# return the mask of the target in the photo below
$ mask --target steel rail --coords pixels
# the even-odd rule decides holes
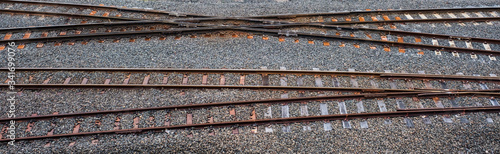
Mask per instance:
[[[149,35],[156,34],[160,35],[173,34],[187,33],[200,32],[211,32],[221,30],[235,30],[247,32],[268,33],[280,36],[282,32],[278,30],[261,29],[257,28],[231,27],[204,27],[202,28],[193,28],[170,30],[137,31],[133,32],[123,32],[101,33],[90,34],[76,35],[69,35],[52,37],[36,38],[21,39],[5,40],[0,40],[0,43],[16,42],[23,43],[31,43],[41,41],[47,42],[52,41],[65,41],[70,40],[72,41],[77,40],[94,38],[111,37],[135,36],[142,35]],[[374,43],[393,46],[403,47],[407,47],[420,48],[432,50],[441,50],[453,52],[459,52],[475,54],[500,55],[500,51],[495,51],[475,49],[453,47],[443,46],[439,46],[420,44],[399,42],[376,40],[357,38],[340,36],[297,32],[295,35],[304,37],[325,39],[348,40],[353,41]]]
[[[188,73],[205,74],[209,73],[216,74],[232,73],[237,74],[286,74],[291,75],[295,74],[306,75],[321,75],[344,76],[364,76],[381,78],[398,79],[416,79],[439,80],[446,80],[483,81],[500,82],[500,77],[474,76],[450,75],[417,74],[399,73],[370,72],[357,72],[335,71],[325,71],[303,70],[280,70],[236,69],[186,69],[164,68],[16,68],[16,71],[37,71],[35,72],[44,71],[101,71],[124,72],[150,72],[173,73]],[[8,71],[8,68],[0,68],[0,72],[4,71]]]
[[[473,21],[477,22],[486,21],[493,21],[500,20],[500,17],[477,17],[473,18],[450,18],[430,19],[415,19],[395,20],[388,20],[368,21],[357,21],[337,22],[312,22],[314,23],[330,25],[349,25],[368,24],[379,24],[398,23],[418,22],[468,22]]]
[[[163,35],[169,35],[167,34],[174,35],[184,33],[192,33],[211,32],[221,30],[229,30],[225,27],[201,27],[199,28],[183,28],[167,30],[162,30],[140,31],[114,32],[104,33],[81,34],[77,35],[69,35],[50,37],[30,38],[24,39],[20,39],[0,40],[0,43],[16,42],[17,43],[26,43],[47,42],[73,41],[82,40],[100,38],[106,39],[116,37],[136,37],[140,36]]]
[[[324,91],[334,91],[357,92],[371,93],[390,92],[447,92],[458,91],[456,90],[432,89],[419,89],[415,90],[407,89],[397,89],[363,88],[358,88],[336,87],[316,87],[294,86],[262,86],[254,85],[256,86],[242,85],[178,85],[156,84],[16,84],[15,86],[16,88],[31,89],[56,88],[157,88],[180,89],[198,89],[202,88],[207,89],[258,89],[281,90],[301,90]],[[10,86],[6,84],[0,84],[0,88],[7,88]]]
[[[496,55],[500,55],[500,51],[483,50],[477,49],[461,48],[457,47],[441,46],[428,45],[424,44],[420,44],[400,42],[389,41],[377,40],[357,38],[342,36],[319,34],[301,32],[297,32],[293,34],[298,37],[302,37],[320,39],[348,40],[352,41],[373,43],[392,46],[399,47],[406,47],[419,48],[431,50],[447,51],[452,52],[457,52],[475,54]],[[275,35],[279,35],[277,36],[283,35],[281,31],[277,30],[264,29],[256,28],[240,27],[242,28],[231,28],[231,29],[249,32],[261,33],[265,33]]]
[[[98,9],[113,10],[127,12],[132,12],[147,13],[164,15],[180,17],[212,17],[214,16],[209,16],[197,14],[193,14],[183,13],[164,11],[154,10],[142,9],[118,7],[108,6],[92,5],[84,4],[68,3],[54,2],[34,1],[30,1],[10,0],[3,0],[0,2],[7,3],[18,3],[29,4],[48,5],[65,6],[70,7],[89,8],[94,9]]]
[[[165,24],[165,22],[157,21],[126,21],[124,22],[113,22],[95,23],[81,24],[63,25],[59,25],[41,26],[25,27],[5,28],[0,28],[0,33],[13,32],[21,32],[37,30],[58,30],[65,29],[63,30],[74,29],[82,28],[95,27],[106,27],[123,26],[142,25],[163,24]],[[172,23],[173,24],[166,24],[169,25],[177,25]]]
[[[257,28],[276,29],[280,28],[293,27],[310,27],[323,28],[339,30],[354,31],[367,31],[380,32],[392,35],[396,34],[396,35],[419,36],[434,38],[444,39],[459,40],[467,40],[473,42],[500,44],[500,40],[498,39],[483,38],[471,37],[457,36],[451,35],[437,34],[429,33],[415,32],[395,30],[382,29],[378,29],[358,27],[351,26],[333,25],[318,24],[310,23],[290,23],[286,24],[282,24],[260,25],[252,25],[247,27]],[[293,35],[294,31],[288,31]]]
[[[109,110],[89,112],[71,113],[60,114],[42,115],[20,117],[8,118],[0,118],[0,122],[8,121],[13,120],[31,120],[38,119],[61,118],[81,116],[87,116],[105,114],[122,113],[143,111],[166,110],[192,109],[207,108],[211,107],[230,106],[242,105],[265,104],[291,103],[306,102],[315,101],[338,100],[364,99],[387,98],[414,97],[426,98],[431,97],[450,97],[473,96],[489,97],[500,96],[500,93],[472,92],[461,92],[443,93],[429,92],[431,93],[423,92],[387,92],[385,93],[361,94],[335,95],[325,96],[301,97],[281,99],[268,99],[262,100],[240,101],[222,102],[212,103],[194,104],[182,105],[176,105],[156,107],[142,108],[134,108],[114,110]]]
[[[288,27],[308,27],[325,28],[338,30],[357,31],[365,31],[382,32],[387,34],[391,34],[412,36],[437,38],[442,39],[461,40],[465,40],[473,42],[500,44],[500,40],[496,39],[485,38],[469,37],[458,36],[439,34],[425,33],[394,30],[377,29],[357,27],[336,25],[330,25],[307,23],[291,23],[289,24],[284,24],[262,25],[244,25],[239,27],[246,27],[259,28],[274,29]],[[21,32],[33,30],[42,30],[65,29],[72,29],[92,27],[96,27],[123,26],[140,25],[161,24],[166,24],[165,22],[159,21],[126,21],[124,22],[115,22],[97,23],[85,24],[63,25],[41,26],[27,27],[5,28],[0,28],[0,32]],[[176,23],[171,22],[166,25],[172,25],[183,26],[187,23]],[[201,27],[206,27],[209,25],[198,25]],[[295,31],[288,31],[293,34]]]
[[[427,12],[436,12],[467,11],[492,11],[500,9],[500,7],[472,7],[468,8],[451,8],[429,9],[419,9],[397,10],[378,10],[362,11],[358,11],[336,12],[328,12],[310,13],[288,14],[263,15],[249,16],[242,16],[240,17],[251,18],[275,18],[279,19],[294,18],[298,17],[319,16],[325,16],[346,15],[350,15],[371,14],[380,14],[399,13],[418,12],[416,13]]]
[[[279,36],[283,35],[281,31],[277,30],[263,29],[259,28],[237,27],[223,26],[221,27],[209,27],[193,28],[189,28],[170,30],[137,31],[131,32],[122,32],[100,33],[89,34],[75,35],[70,35],[50,37],[38,38],[19,39],[5,40],[0,40],[0,43],[16,42],[21,43],[35,43],[40,41],[45,42],[69,41],[73,41],[77,40],[97,38],[120,37],[140,36],[158,34],[156,35],[179,34],[184,33],[207,32],[211,32],[225,30],[231,30],[247,32],[260,33],[264,33]],[[437,46],[431,45],[410,43],[389,41],[366,39],[349,37],[332,35],[318,34],[299,32],[293,34],[298,37],[302,37],[318,39],[323,39],[346,40],[358,42],[365,42],[400,47],[408,47],[442,51],[457,52],[475,54],[496,55],[500,55],[500,51],[496,51],[475,49],[454,47],[444,46]]]
[[[372,118],[379,118],[402,117],[413,117],[423,115],[463,114],[479,112],[495,113],[500,111],[500,107],[496,106],[494,107],[479,107],[457,108],[445,108],[433,110],[398,111],[394,112],[359,113],[347,114],[340,114],[316,116],[281,118],[250,120],[223,122],[210,123],[167,126],[153,127],[130,129],[87,132],[64,134],[60,134],[44,136],[37,136],[16,138],[17,141],[24,140],[31,140],[66,137],[91,135],[106,134],[136,133],[147,131],[175,129],[201,129],[213,127],[235,127],[252,125],[275,124],[297,123],[302,122],[326,121],[341,120],[363,119]],[[0,142],[6,142],[11,141],[10,139],[0,139]]]

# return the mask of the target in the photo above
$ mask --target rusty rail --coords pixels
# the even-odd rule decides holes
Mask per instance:
[[[78,136],[82,136],[104,134],[134,133],[148,131],[174,129],[201,129],[209,127],[218,127],[245,126],[252,125],[275,124],[322,121],[343,120],[375,118],[402,117],[411,117],[423,115],[461,114],[480,112],[488,112],[492,113],[500,112],[500,107],[495,106],[493,107],[484,107],[450,108],[446,108],[431,110],[421,110],[405,111],[387,112],[365,113],[342,114],[315,116],[302,117],[280,118],[268,119],[250,120],[226,122],[196,124],[192,124],[169,126],[153,127],[132,129],[114,130],[105,131],[87,132],[67,134],[61,134],[45,136],[37,136],[16,138],[17,141],[24,140],[32,140],[52,138],[56,138]],[[11,141],[10,139],[0,139],[0,142],[6,142]]]
[[[459,92],[443,93],[429,92],[431,93],[423,92],[389,92],[385,93],[359,94],[337,95],[325,96],[303,97],[280,99],[269,99],[261,100],[241,101],[223,102],[213,103],[193,104],[185,105],[177,105],[156,107],[142,108],[134,108],[114,110],[110,110],[90,112],[71,113],[61,114],[41,115],[21,117],[7,118],[0,118],[0,122],[8,121],[13,120],[32,120],[37,119],[60,118],[66,117],[85,116],[104,114],[122,113],[142,111],[164,110],[175,109],[175,110],[182,109],[194,109],[201,108],[214,107],[238,105],[261,104],[293,103],[314,101],[337,100],[364,99],[386,98],[413,97],[422,97],[426,98],[431,97],[444,97],[475,96],[490,97],[494,96],[496,97],[500,96],[500,93],[474,92]]]
[[[266,74],[270,75],[274,74],[295,75],[324,75],[347,76],[362,76],[382,78],[395,79],[415,79],[438,80],[450,80],[473,81],[479,81],[500,82],[500,77],[476,76],[450,75],[417,74],[399,73],[368,72],[358,72],[336,71],[325,71],[303,70],[273,70],[251,69],[187,69],[165,68],[16,68],[16,71],[24,71],[28,72],[32,71],[36,72],[45,71],[98,71],[125,72],[135,72],[146,73],[150,72],[173,73],[178,73],[211,74],[223,74],[227,73],[242,74]],[[0,68],[0,72],[4,71],[8,71],[8,68]]]

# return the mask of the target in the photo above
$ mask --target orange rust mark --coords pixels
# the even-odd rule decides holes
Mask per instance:
[[[133,120],[133,128],[136,129],[140,127],[138,126],[140,119],[139,121],[139,117],[135,117]]]
[[[41,36],[42,37],[47,37],[48,36],[48,32],[43,32]]]
[[[26,32],[24,36],[23,35],[23,39],[28,39],[30,37],[31,33],[32,32]]]
[[[77,35],[82,33],[80,32],[82,31],[77,30],[76,32],[75,30],[75,34],[77,34]]]
[[[211,37],[211,34],[206,34],[202,37],[208,38]]]
[[[111,81],[111,79],[106,79],[104,83],[106,85],[108,85]]]
[[[367,11],[371,11],[371,9],[364,9]]]
[[[309,44],[314,44],[314,41],[313,40],[309,40],[308,43]]]
[[[344,19],[347,21],[351,21],[353,19],[349,18]]]
[[[17,48],[20,49],[24,49],[25,45],[24,44],[20,44],[20,46],[19,44]]]
[[[390,47],[386,46],[384,46],[384,51],[389,52],[390,52]]]
[[[198,36],[194,35],[191,35],[190,38],[196,38]]]
[[[121,40],[115,39],[117,40],[113,40],[114,43],[117,43]]]
[[[72,42],[69,42],[68,45],[74,45],[76,43]]]
[[[145,41],[150,41],[152,39],[150,38],[145,38]]]
[[[108,33],[112,31],[109,29],[108,29],[104,32],[108,32]]]
[[[47,134],[47,136],[52,136],[54,131],[54,129],[51,129]],[[54,125],[53,123],[52,125]]]
[[[245,83],[245,75],[241,75],[240,78],[239,83],[240,85],[244,85]]]
[[[387,36],[383,36],[382,34],[381,39],[384,41],[388,41]]]
[[[66,35],[66,33],[67,32],[63,31],[62,32],[61,31],[59,35],[62,36]]]
[[[332,22],[336,22],[339,21],[335,18],[332,18],[331,20]]]
[[[267,36],[263,36],[262,39],[264,40],[268,40],[270,38]]]
[[[233,107],[230,111],[230,115],[236,116],[234,115],[236,115],[235,110]]]
[[[415,37],[415,42],[418,43],[422,42],[420,37]]]
[[[25,132],[30,132],[32,129],[34,125],[34,122],[30,122],[29,124],[28,122],[27,129],[26,128]]]
[[[250,117],[251,120],[256,120],[256,113],[254,108],[253,110]]]
[[[104,43],[104,40],[99,40],[98,43]]]
[[[336,35],[340,36],[340,33],[338,32],[336,32]]]
[[[213,117],[209,117],[208,119],[208,123],[214,123],[214,121]]]
[[[86,22],[88,21],[84,20],[80,22],[82,23],[80,24],[83,24],[88,23]]]
[[[355,37],[354,33],[352,33],[351,32],[350,37]]]
[[[135,42],[135,39],[131,39],[133,38],[129,39],[129,42]]]
[[[247,38],[249,39],[253,39],[253,36],[252,35],[248,35]]]
[[[390,27],[392,29],[396,29],[397,27],[396,26],[391,24]]]
[[[400,43],[404,42],[402,37],[398,36],[397,37],[397,42],[401,42]]]
[[[338,46],[341,47],[345,47],[345,43],[343,42]]]
[[[122,15],[121,14],[117,14],[116,17],[121,17]]]
[[[127,30],[123,28],[119,30],[122,32],[125,32]]]
[[[203,74],[202,79],[202,85],[206,85],[208,80],[208,75],[207,74]]]
[[[364,17],[359,17],[359,21],[364,22],[365,21]]]
[[[182,39],[181,38],[180,36],[177,36],[173,39],[178,40]]]
[[[317,20],[319,21],[317,22],[324,22],[324,19],[322,18]]]
[[[423,55],[424,55],[424,52],[419,52],[416,54]]]
[[[220,81],[219,85],[225,85],[225,78],[224,74],[221,74]]]
[[[280,37],[279,40],[279,42],[284,42],[285,40],[285,38],[284,37]]]
[[[66,78],[63,84],[69,84],[70,80],[71,82],[71,77],[67,77],[69,78]]]
[[[370,46],[370,49],[376,49],[376,47],[374,46]]]
[[[102,16],[107,17],[109,16],[109,12],[105,12]]]
[[[379,26],[376,28],[380,29],[384,29],[383,26]]]
[[[397,20],[401,20],[402,19],[398,16],[394,18]]]
[[[236,34],[232,34],[233,39],[234,38],[238,37],[238,35]]]
[[[4,40],[9,40],[11,38],[12,34],[11,33],[7,33],[4,38]]]
[[[166,40],[166,37],[160,37],[159,40]]]
[[[378,21],[377,17],[375,16],[373,16],[371,17],[372,21]]]
[[[96,33],[96,30],[91,30],[90,33]]]
[[[401,53],[405,53],[405,49],[401,47],[399,47],[399,52]]]
[[[386,15],[385,16],[384,14],[383,19],[388,21],[389,20],[391,19]]]
[[[436,102],[440,100],[439,99],[438,97],[434,97],[433,100],[434,101]]]
[[[330,46],[330,43],[326,41],[324,41],[323,44],[325,46]]]
[[[79,133],[80,125],[79,123],[78,123],[74,126],[73,131],[72,133],[77,134],[75,133]]]
[[[45,148],[47,148],[51,146],[51,143],[49,142],[45,144],[44,147]]]
[[[0,51],[5,49],[5,45],[0,45]]]
[[[83,45],[87,45],[89,43],[87,41],[83,41],[82,44]]]
[[[225,37],[225,34],[220,34],[219,37]]]
[[[99,4],[99,6],[104,6],[104,4]]]
[[[356,48],[360,48],[360,45],[358,44],[354,44],[352,45]]]
[[[299,43],[299,39],[295,39],[294,42],[295,43]]]
[[[60,46],[62,44],[58,42],[53,45],[55,46]]]
[[[89,15],[95,15],[96,13],[96,11],[92,11]]]
[[[370,39],[372,39],[372,36],[370,34],[366,33],[366,36]]]
[[[143,82],[142,84],[145,85],[147,85],[149,81],[150,77],[150,75],[146,75],[148,76],[144,77]]]
[[[192,124],[192,114],[187,114],[186,120],[186,124],[188,124],[188,125]]]

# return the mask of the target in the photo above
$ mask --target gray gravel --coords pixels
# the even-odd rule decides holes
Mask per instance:
[[[252,126],[235,126],[228,128],[211,128],[199,130],[169,130],[165,132],[147,132],[140,134],[118,134],[16,142],[16,147],[0,144],[0,153],[155,153],[163,152],[224,153],[371,153],[499,153],[499,115],[479,113],[468,115],[447,115],[451,123],[445,122],[443,116],[430,116],[430,125],[423,123],[423,117],[391,118],[392,124],[384,124],[384,119],[364,119],[350,120],[351,129],[344,129],[341,121],[324,121],[283,125],[279,124],[258,126],[256,134],[251,133]],[[329,41],[331,46],[323,46],[323,40],[314,40],[315,45],[307,44],[308,39],[301,38],[299,43],[293,43],[294,38],[286,38],[284,42],[279,42],[277,36],[265,40],[256,33],[253,39],[247,39],[245,34],[238,34],[239,38],[232,38],[230,34],[222,38],[212,38],[183,36],[179,41],[170,36],[162,42],[155,36],[149,41],[140,38],[131,44],[126,37],[114,44],[110,38],[101,44],[91,40],[87,46],[77,42],[73,46],[65,45],[55,47],[52,42],[41,48],[35,48],[35,44],[29,44],[17,54],[17,67],[143,67],[260,69],[264,65],[267,69],[310,70],[314,69],[346,71],[350,69],[380,72],[387,71],[416,73],[422,70],[429,74],[454,74],[461,72],[467,75],[477,74],[484,76],[499,74],[499,61],[491,61],[487,56],[479,55],[477,60],[463,54],[456,58],[446,52],[437,57],[433,51],[423,50],[425,54],[420,56],[417,49],[406,49],[406,53],[399,53],[397,47],[392,47],[390,52],[385,52],[380,45],[375,50],[369,49],[369,44],[360,44],[360,48],[353,47],[352,42],[341,41]],[[42,115],[117,109],[258,99],[280,98],[282,91],[225,90],[191,90],[145,89],[122,90],[114,89],[74,89],[68,90],[53,89],[49,90],[25,90],[19,97],[17,115],[22,116],[34,114]],[[44,135],[53,128],[55,134],[70,132],[77,122],[81,124],[80,132],[114,129],[115,119],[120,116],[120,129],[133,128],[134,118],[139,118],[139,127],[163,126],[168,120],[173,125],[186,124],[186,114],[193,114],[193,123],[206,123],[209,117],[213,117],[215,122],[238,120],[248,120],[252,109],[256,111],[258,119],[265,119],[264,114],[270,106],[273,118],[281,118],[282,105],[288,105],[291,117],[300,116],[300,106],[307,105],[309,115],[320,115],[320,104],[325,104],[329,114],[339,114],[339,102],[345,102],[348,113],[356,113],[358,100],[316,102],[226,107],[189,110],[166,110],[86,117],[71,119],[55,119],[36,122],[31,132],[24,131],[30,121],[20,122],[17,131],[20,136],[31,136]],[[434,6],[422,1],[396,1],[375,3],[308,1],[278,0],[282,2],[271,0],[142,1],[130,0],[125,1],[87,0],[77,2],[84,3],[137,7],[148,7],[162,10],[225,16],[239,16],[284,13],[304,13],[352,10],[400,8],[404,9],[491,6],[498,5],[496,1],[438,1]],[[438,24],[434,28],[429,24],[395,24],[398,29],[404,30],[490,38],[498,39],[498,22],[493,22],[494,26],[481,23],[474,25],[467,23],[465,27],[453,23],[451,28],[445,28]],[[66,24],[78,24],[82,20],[62,18],[0,14],[2,28]],[[392,81],[398,89],[407,89],[408,82],[400,80],[391,81],[358,77],[357,82],[361,87],[372,86],[370,80],[376,81],[378,88],[391,88]],[[454,99],[459,106],[490,106],[489,98],[459,97]],[[437,107],[432,99],[421,99],[416,102],[409,98],[402,98],[407,108],[426,107]],[[288,97],[301,97],[338,94],[334,92],[302,92],[290,91]],[[368,99],[362,100],[366,112],[379,112],[377,100]],[[110,75],[99,73],[83,77],[89,78],[90,83],[103,83]],[[239,84],[240,75],[226,74],[226,84],[233,85]],[[183,74],[169,74],[169,85],[182,83]],[[389,112],[397,109],[396,99],[382,99]],[[340,87],[352,87],[351,77],[337,77]],[[261,77],[249,75],[245,84],[261,85]],[[333,76],[320,76],[324,87],[333,86]],[[463,89],[463,83],[446,81],[447,88]],[[305,86],[315,86],[314,76],[303,76]],[[201,84],[201,75],[191,75],[188,84]],[[116,74],[111,83],[121,83],[127,74]],[[130,83],[142,83],[143,76],[132,74]],[[270,85],[279,85],[279,75],[269,76]],[[297,86],[297,76],[287,76],[289,86]],[[53,74],[60,77],[49,82],[62,83],[68,74]],[[50,75],[40,74],[35,76],[34,82],[40,83]],[[163,75],[152,75],[149,82],[161,82]],[[410,81],[415,88],[425,88],[423,81]],[[446,107],[452,106],[452,99],[442,98],[441,103]],[[5,117],[6,105],[2,100],[0,108],[0,117]],[[210,75],[208,85],[218,84],[217,76]],[[435,89],[444,85],[436,81],[429,81]],[[472,89],[482,89],[478,83],[470,83]],[[490,89],[498,88],[498,84],[486,83]],[[6,59],[0,59],[0,67],[6,67]],[[21,76],[19,80],[26,83],[29,77]],[[474,48],[482,49],[482,44],[473,43]],[[361,128],[361,123],[366,121],[369,128]],[[447,40],[439,40],[440,45],[448,45]],[[325,124],[332,127],[331,131],[324,131]],[[229,116],[231,109],[235,109],[236,116]],[[405,37],[405,42],[413,42],[413,38]],[[460,48],[466,45],[462,42],[455,42]],[[21,33],[13,35],[13,39],[22,37]],[[291,132],[284,132],[282,127],[289,127]],[[6,94],[2,91],[0,99],[5,100]],[[362,33],[356,32],[354,36],[365,37]],[[498,45],[492,45],[493,50],[499,50]],[[304,131],[304,126],[309,126],[312,130]],[[389,40],[396,40],[396,36],[389,36]],[[424,39],[424,43],[431,43],[430,39]],[[102,125],[96,125],[96,120],[101,121]],[[78,10],[66,10],[72,14]],[[238,134],[233,134],[234,129],[238,129]],[[494,123],[487,123],[489,117]],[[373,38],[381,38],[376,33]],[[343,42],[346,47],[338,47]],[[413,125],[405,123],[409,119]],[[208,132],[215,132],[214,137]],[[1,122],[0,127],[7,125]],[[60,0],[70,2],[75,0]],[[86,13],[92,10],[82,10]],[[386,24],[385,29],[391,29]],[[71,82],[79,83],[76,79]]]

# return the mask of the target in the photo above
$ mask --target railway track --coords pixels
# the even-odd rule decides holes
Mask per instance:
[[[426,124],[428,120],[427,116],[438,115],[445,115],[443,118],[447,123],[450,118],[449,115],[454,114],[462,114],[461,122],[467,123],[466,113],[480,112],[495,113],[500,111],[498,101],[493,98],[489,98],[492,106],[482,106],[483,102],[473,106],[460,107],[455,100],[458,97],[462,97],[472,95],[475,97],[485,97],[498,94],[487,94],[489,93],[477,94],[463,93],[459,95],[449,93],[401,92],[399,93],[386,93],[378,94],[376,98],[361,94],[325,96],[294,98],[288,98],[264,100],[213,103],[169,106],[146,108],[126,109],[90,112],[61,114],[57,113],[50,115],[36,115],[24,117],[8,118],[0,119],[0,121],[8,121],[15,120],[19,123],[25,122],[27,125],[26,132],[31,133],[32,129],[37,127],[36,123],[45,120],[50,120],[52,124],[46,135],[36,136],[29,135],[15,139],[18,140],[30,140],[65,137],[104,134],[140,133],[146,131],[158,130],[160,131],[174,129],[209,129],[213,127],[235,127],[233,133],[238,132],[237,127],[245,126],[249,125],[252,126],[252,133],[258,133],[256,125],[277,124],[283,124],[301,122],[340,120],[344,123],[344,128],[351,128],[349,120],[355,119],[378,118],[405,117],[407,121],[411,121],[408,117],[424,115],[423,119]],[[413,97],[413,100],[418,102],[418,97],[425,99],[432,98],[438,108],[407,108],[403,100],[404,97]],[[215,115],[208,116],[202,115],[194,115],[195,111],[205,108],[217,110],[213,108],[230,107],[229,114],[225,114],[230,118],[222,118]],[[55,118],[65,119],[75,117],[74,120],[64,120],[76,123],[71,131],[57,128],[60,123],[63,127],[67,125],[57,121]],[[101,130],[101,125],[114,125],[113,130],[108,130],[89,132],[80,132],[84,126],[91,127],[97,127]],[[337,99],[339,114],[330,115],[327,108],[330,104],[323,103]],[[376,99],[380,112],[374,112],[368,110],[374,110],[363,106],[363,100],[367,106],[371,99]],[[272,106],[278,104],[282,109],[282,118],[272,118]],[[132,125],[133,128],[128,129],[130,124],[125,121],[126,117],[120,117],[119,113],[135,113]],[[300,116],[296,117],[290,117],[289,106],[293,107],[300,102]],[[394,103],[384,99],[396,97],[397,109],[388,110],[385,103]],[[452,96],[451,103],[451,107],[444,107],[439,98],[444,98]],[[251,113],[248,120],[238,120],[234,116],[238,113]],[[190,110],[185,114],[180,113],[186,117],[184,118],[170,116],[179,110]],[[313,108],[319,104],[321,113],[309,113],[307,105]],[[96,116],[103,117],[103,114],[116,120],[110,124],[111,121],[105,118],[88,118],[88,116]],[[159,111],[165,115],[161,117],[154,117],[151,111]],[[164,126],[157,127],[155,120],[160,118]],[[186,124],[174,123],[171,119],[177,118]],[[358,110],[353,113],[352,108],[345,106],[354,106],[355,103]],[[5,135],[6,125],[0,133]],[[9,141],[9,139],[1,139],[0,142],[4,142]],[[198,122],[206,117],[207,122]],[[263,107],[258,105],[263,104],[270,107]],[[89,120],[94,121],[93,124],[88,124]],[[245,105],[236,109],[234,105],[238,106]],[[413,127],[413,122],[409,122],[412,124],[407,127]],[[236,111],[234,110],[251,110],[249,111]],[[263,115],[256,115],[260,114],[267,109]],[[198,119],[196,123],[193,123],[194,119]],[[60,132],[73,132],[66,134]],[[354,100],[359,103],[353,102],[348,100]],[[205,109],[202,113],[207,114]],[[309,116],[309,114],[314,115],[319,116]],[[249,105],[251,107],[243,107]],[[388,105],[392,107],[396,105]]]
[[[361,16],[359,22],[351,23],[353,25],[357,25],[362,23],[401,22],[418,21],[429,22],[434,21],[445,22],[454,20],[467,21],[479,21],[494,20],[498,18],[497,8],[490,8],[441,9],[411,10],[366,11],[356,12],[304,14],[300,15],[284,15],[253,17],[208,17],[201,19],[183,19],[158,21],[128,22],[133,25],[156,24],[164,24],[169,26],[162,26],[167,29],[171,26],[176,27],[196,27],[200,26],[203,28],[182,29],[159,31],[125,32],[127,28],[121,28],[120,32],[92,34],[97,31],[95,30],[82,34],[82,30],[74,30],[75,35],[66,35],[65,31],[57,32],[65,36],[47,37],[48,31],[41,32],[40,38],[30,38],[31,32],[26,32],[22,38],[9,40],[13,34],[7,33],[1,43],[5,44],[7,40],[23,43],[38,43],[36,47],[43,47],[43,42],[56,42],[56,45],[60,45],[62,41],[69,41],[68,44],[72,45],[76,41],[94,39],[101,39],[100,42],[107,38],[115,38],[114,42],[118,42],[118,38],[136,36],[160,36],[160,39],[164,40],[166,35],[177,35],[186,34],[194,36],[198,33],[202,33],[206,36],[212,36],[206,32],[221,31],[231,31],[250,32],[247,37],[254,38],[252,33],[263,34],[267,34],[279,37],[280,41],[284,40],[284,36],[303,37],[323,41],[323,44],[329,46],[330,44],[329,40],[336,40],[353,42],[354,46],[359,47],[359,43],[381,44],[385,51],[391,51],[390,47],[399,47],[398,52],[405,52],[406,48],[426,49],[435,51],[435,55],[441,55],[441,51],[445,51],[452,52],[454,56],[459,57],[459,52],[471,54],[471,58],[477,58],[476,54],[483,54],[488,55],[491,60],[497,60],[493,55],[498,55],[499,51],[493,51],[490,43],[494,44],[494,50],[500,41],[494,39],[490,39],[463,37],[434,34],[385,30],[339,26],[349,22],[337,22],[333,27],[331,22],[307,22],[303,23],[293,22],[285,22],[274,20],[262,20],[253,18],[274,18],[278,19],[287,18],[341,15],[345,15],[380,14],[409,12],[418,13],[421,19],[415,19],[409,14],[405,14],[408,20],[390,20],[386,14],[383,21],[378,20],[374,15],[371,22],[366,21]],[[69,16],[73,17],[96,18],[111,20],[117,20],[140,21],[148,19],[101,16],[96,16],[94,12],[90,15],[33,11],[12,10],[11,8],[2,10],[6,12],[40,14]],[[44,30],[59,28],[72,29],[85,27],[108,26],[124,26],[125,22],[117,23],[95,24],[85,24],[69,26],[53,26],[30,28],[4,29],[1,31],[40,30]],[[202,24],[196,23],[190,24],[185,22],[216,21],[230,21],[235,19],[256,22],[261,22],[264,24],[254,25],[228,24],[236,26],[227,26],[223,23],[207,24]],[[112,7],[60,4],[64,6],[106,9],[115,8]],[[308,31],[297,29],[299,27],[313,27],[319,29],[320,32],[313,33]],[[465,18],[458,18],[450,11],[470,11],[461,13]],[[435,19],[427,18],[423,13],[428,13],[433,12]],[[450,16],[450,19],[443,18],[437,13],[444,13]],[[351,31],[365,31],[365,34],[355,35]],[[296,27],[293,29],[272,30],[268,28],[290,28]],[[414,41],[403,36],[415,36]],[[438,42],[446,42],[450,46],[443,46]],[[149,10],[136,11],[135,12],[156,12]],[[479,17],[474,18],[469,15],[471,12]],[[149,29],[135,26],[135,30],[142,29]],[[343,36],[339,31],[343,32],[350,31]],[[45,2],[32,2],[41,5]],[[45,5],[57,5],[52,2]],[[157,27],[148,27],[153,31]],[[340,46],[345,46],[344,42],[340,42]],[[485,17],[484,13],[492,16],[490,17]],[[107,28],[106,32],[113,32]],[[380,39],[373,39],[372,35],[376,38],[380,37]],[[375,46],[371,45],[370,48],[375,49]],[[14,3],[17,1],[11,1],[7,3]],[[418,54],[423,54],[423,52],[418,52]],[[126,11],[133,12],[131,9]],[[314,42],[310,39],[309,43]],[[87,43],[87,40],[81,43]],[[477,49],[483,47],[485,49]],[[422,37],[425,37],[422,42]],[[325,32],[328,30],[332,32]],[[428,44],[421,44],[425,42]]]
[[[493,74],[489,77],[481,76],[447,75],[413,74],[372,72],[338,71],[302,70],[284,70],[287,68],[282,68],[282,70],[271,70],[263,69],[259,70],[251,69],[178,69],[146,68],[16,68],[18,79],[15,86],[28,89],[35,88],[134,88],[142,87],[147,88],[232,88],[255,89],[306,90],[318,90],[362,92],[399,91],[417,91],[423,89],[442,91],[445,89],[458,90],[488,90],[490,86],[494,91],[500,82],[500,78]],[[10,80],[5,76],[5,84]],[[104,78],[96,77],[97,76],[104,76]],[[258,83],[254,81],[262,81]]]
[[[16,87],[20,89],[19,93],[34,94],[39,89],[57,88],[62,89],[70,88],[74,89],[93,88],[99,89],[122,88],[211,89],[280,90],[281,99],[270,99],[201,103],[178,102],[182,105],[169,102],[162,106],[138,108],[127,108],[69,113],[65,112],[42,115],[33,114],[10,118],[0,117],[0,124],[12,121],[20,124],[21,133],[15,140],[34,140],[108,134],[142,133],[152,131],[169,133],[173,130],[207,129],[214,136],[213,128],[230,127],[233,134],[245,133],[243,127],[250,127],[250,133],[273,132],[269,124],[279,124],[284,132],[291,132],[290,124],[314,122],[322,123],[325,131],[333,130],[330,121],[341,122],[343,128],[352,129],[350,121],[356,119],[360,121],[360,128],[368,128],[367,119],[383,119],[387,125],[394,118],[403,118],[407,127],[415,127],[413,120],[421,120],[425,124],[431,124],[429,118],[442,118],[444,123],[452,123],[455,118],[462,123],[469,123],[468,113],[482,113],[484,117],[478,123],[493,123],[490,113],[499,113],[500,78],[493,74],[486,76],[457,74],[451,75],[420,74],[381,72],[332,71],[308,70],[282,70],[218,69],[121,68],[16,68]],[[289,40],[299,43],[300,39],[306,39],[307,43],[345,47],[348,42],[358,49],[362,43],[369,44],[369,48],[376,49],[378,44],[386,51],[391,51],[391,47],[397,47],[399,52],[404,53],[409,48],[419,49],[417,55],[424,55],[423,49],[432,51],[439,56],[442,51],[451,52],[456,57],[460,57],[459,53],[464,53],[476,60],[479,54],[486,55],[493,62],[500,53],[500,40],[494,39],[391,30],[397,28],[398,24],[429,23],[450,27],[468,24],[481,24],[494,25],[499,19],[500,7],[408,10],[374,10],[346,12],[227,17],[223,17],[111,6],[11,0],[0,2],[0,13],[21,14],[62,17],[68,20],[81,19],[81,24],[9,28],[0,29],[0,51],[4,49],[7,42],[17,42],[19,49],[35,44],[38,49],[52,42],[56,47],[63,44],[74,45],[78,42],[84,45],[93,40],[117,43],[127,38],[130,43],[139,38],[173,41],[186,37],[245,37],[249,39],[260,37],[264,40],[272,39],[281,42]],[[303,91],[335,91],[335,95],[323,95],[303,97]],[[5,136],[9,128],[4,124],[0,134],[0,142],[10,142]],[[6,88],[9,81],[6,76],[0,76],[2,89]],[[288,98],[288,93],[299,92],[299,97]],[[304,131],[312,129],[304,125]],[[49,141],[44,147],[50,147]],[[93,139],[92,144],[99,141]],[[188,137],[196,135],[189,133]]]

